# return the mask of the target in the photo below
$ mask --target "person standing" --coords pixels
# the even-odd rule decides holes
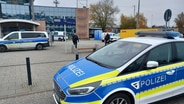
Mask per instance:
[[[77,48],[77,44],[79,41],[79,39],[77,35],[75,33],[72,37],[73,45],[74,43],[75,48]]]
[[[110,43],[110,35],[107,33],[105,36],[105,40],[104,38],[105,42],[105,46],[106,45]]]

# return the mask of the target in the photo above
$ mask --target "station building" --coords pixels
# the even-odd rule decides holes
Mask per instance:
[[[67,36],[68,35],[73,35],[75,32],[81,39],[84,38],[89,38],[89,28],[88,24],[89,18],[89,9],[87,8],[80,8],[64,7],[60,7],[40,6],[33,6],[33,10],[29,4],[29,0],[0,0],[0,37],[2,37],[13,31],[27,31],[31,30],[32,31],[46,31],[50,34],[55,31],[66,31]],[[34,17],[34,19],[33,20],[33,15]]]

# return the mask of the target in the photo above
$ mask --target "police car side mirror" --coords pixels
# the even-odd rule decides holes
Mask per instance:
[[[146,66],[148,69],[157,68],[159,65],[160,64],[156,61],[148,61],[146,65]]]

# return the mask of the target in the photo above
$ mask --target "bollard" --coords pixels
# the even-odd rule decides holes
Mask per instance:
[[[77,53],[76,55],[76,60],[78,60],[79,59],[79,55]]]
[[[74,47],[74,52],[76,56],[75,55],[77,61],[79,58],[78,49]]]
[[[30,65],[30,61],[29,57],[26,57],[26,61],[27,69],[28,83],[28,85],[32,85],[31,70]]]

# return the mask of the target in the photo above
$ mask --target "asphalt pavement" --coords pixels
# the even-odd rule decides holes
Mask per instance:
[[[22,96],[37,93],[48,91],[52,91],[53,77],[54,74],[61,68],[65,65],[71,62],[76,60],[76,54],[72,52],[72,49],[73,45],[71,41],[72,40],[69,40],[65,42],[57,41],[53,41],[55,42],[51,44],[51,47],[48,47],[43,50],[25,49],[27,50],[11,50],[7,52],[1,53],[0,54],[0,99],[3,99],[13,97]],[[80,40],[78,46],[80,48],[86,48],[95,47],[99,48],[104,46],[104,43],[99,40],[89,39],[91,40]],[[28,81],[26,58],[29,58],[30,63],[31,75],[31,80]],[[83,57],[89,54],[94,50],[82,50],[78,51],[79,58]]]

